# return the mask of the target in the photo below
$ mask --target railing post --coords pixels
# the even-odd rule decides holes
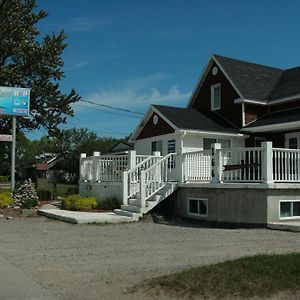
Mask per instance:
[[[221,144],[219,143],[215,143],[211,145],[212,156],[211,160],[212,172],[212,178],[211,182],[216,183],[222,183],[222,175],[223,169],[221,153]]]
[[[128,153],[128,168],[129,170],[135,167],[136,165],[136,151],[134,150],[130,150]]]
[[[128,175],[127,171],[123,171],[123,205],[128,205]]]
[[[97,182],[98,181],[97,178],[97,172],[98,168],[97,167],[100,154],[100,152],[96,151],[94,152],[93,153],[93,169],[92,180],[93,182]]]
[[[141,170],[140,179],[140,194],[141,206],[143,209],[146,205],[146,181],[145,170]]]
[[[263,175],[263,179],[265,183],[273,183],[273,158],[272,142],[268,142],[270,141],[266,142],[262,142],[261,145],[261,146],[263,149],[263,162],[262,160],[263,166],[263,171],[262,169]]]
[[[83,182],[85,179],[84,180],[85,176],[85,167],[83,163],[83,159],[86,158],[86,153],[82,153],[80,154],[79,169],[79,182]]]

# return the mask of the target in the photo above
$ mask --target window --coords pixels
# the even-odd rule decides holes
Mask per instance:
[[[296,201],[280,201],[280,218],[287,218],[300,217],[300,200]]]
[[[207,217],[208,215],[208,200],[206,199],[199,199],[189,198],[188,201],[188,213],[192,215],[195,215],[203,217]]]
[[[289,149],[297,149],[297,139],[296,137],[293,137],[289,138],[289,146],[288,144]]]
[[[151,144],[151,153],[156,152],[154,151],[159,151],[161,154],[162,156],[162,141],[160,140],[158,141],[153,141]]]
[[[171,153],[175,153],[176,151],[176,141],[174,140],[169,140],[168,143],[168,154]],[[173,156],[168,159],[168,168],[175,168],[175,161],[174,156]]]
[[[219,110],[221,107],[221,88],[220,84],[216,84],[211,86],[211,110]]]
[[[211,145],[214,143],[219,143],[221,144],[221,148],[231,148],[231,142],[230,140],[222,139],[215,139],[207,138],[203,138],[203,148],[204,150],[208,150],[211,149]]]

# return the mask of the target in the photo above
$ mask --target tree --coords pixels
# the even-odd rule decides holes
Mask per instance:
[[[80,98],[73,88],[68,94],[64,94],[60,89],[59,81],[65,76],[62,70],[63,62],[61,56],[66,46],[65,37],[63,30],[58,34],[53,33],[40,37],[39,31],[36,26],[39,21],[47,17],[47,12],[43,10],[36,11],[36,0],[0,0],[0,22],[1,26],[0,35],[0,86],[14,86],[27,87],[31,88],[31,119],[25,119],[23,118],[18,120],[18,129],[35,129],[42,126],[47,129],[50,135],[58,133],[58,125],[66,122],[67,115],[73,115],[73,111],[70,104],[79,100]],[[8,132],[11,127],[11,122],[10,118],[0,118],[0,127],[2,132]]]
[[[79,171],[79,157],[81,153],[86,153],[89,157],[94,151],[98,151],[102,153],[106,152],[115,144],[117,140],[112,138],[104,138],[99,137],[93,132],[82,128],[78,129],[74,128],[61,131],[59,135],[53,138],[52,141],[55,145],[55,149],[54,152],[60,155],[64,155],[65,159],[60,163],[60,168],[78,177]]]

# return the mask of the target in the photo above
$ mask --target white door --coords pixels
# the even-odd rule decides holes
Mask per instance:
[[[300,132],[295,132],[293,133],[285,134],[285,148],[294,149],[300,149]]]

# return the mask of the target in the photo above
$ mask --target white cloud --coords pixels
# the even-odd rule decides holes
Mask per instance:
[[[65,28],[63,29],[67,32],[82,32],[91,30],[110,25],[112,21],[101,19],[93,19],[84,17],[81,17],[77,18],[68,19],[62,24],[60,24],[60,27]]]
[[[140,112],[146,111],[147,107],[151,104],[172,105],[176,105],[176,103],[181,102],[185,104],[190,96],[190,92],[181,92],[177,86],[173,85],[165,92],[163,92],[157,88],[151,87],[153,88],[143,89],[143,91],[132,89],[134,88],[126,88],[118,90],[113,89],[103,90],[99,92],[83,97],[83,100],[87,100],[95,102],[95,103],[109,105],[123,108],[128,109],[142,111]],[[80,109],[82,112],[82,107],[80,104]],[[74,107],[76,110],[76,103]]]

